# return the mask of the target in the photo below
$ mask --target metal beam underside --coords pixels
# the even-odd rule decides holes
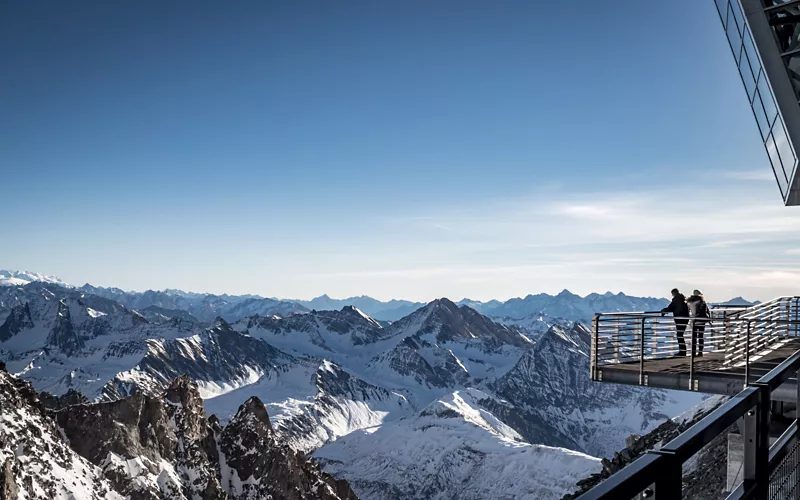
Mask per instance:
[[[741,392],[744,387],[744,378],[742,374],[728,374],[721,372],[700,372],[694,374],[694,389],[691,388],[689,373],[682,373],[644,372],[645,383],[640,383],[640,372],[627,369],[620,369],[607,365],[598,369],[598,382],[643,386],[666,389],[708,393],[733,396]],[[772,400],[795,403],[797,396],[797,379],[790,379],[772,393]],[[756,382],[763,374],[754,374],[750,376],[750,383]]]

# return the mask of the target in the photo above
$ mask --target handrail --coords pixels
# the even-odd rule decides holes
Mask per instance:
[[[744,459],[744,480],[727,498],[766,498],[767,492],[781,492],[785,488],[795,491],[800,480],[795,471],[800,459],[795,449],[800,435],[800,422],[797,418],[770,448],[768,439],[770,410],[773,392],[791,379],[800,382],[800,349],[771,370],[656,452],[650,451],[586,493],[580,496],[578,500],[613,499],[630,499],[647,490],[649,498],[679,498],[683,463],[738,421],[745,442]],[[759,351],[751,352],[750,343],[763,351],[776,342],[775,338],[800,337],[800,297],[779,297],[762,305],[748,308],[732,317],[724,316],[710,319],[722,323],[725,335],[734,339],[730,349],[748,360]],[[613,313],[594,316],[592,378],[609,358],[599,343],[603,332],[613,332],[618,343],[609,347],[617,358],[639,356],[638,362],[643,365],[648,353],[657,353],[659,349],[641,349],[646,345],[648,332],[654,335],[664,330],[663,324],[646,326],[653,313],[638,313],[637,320],[628,322],[628,316]],[[800,386],[795,402],[800,409]],[[762,332],[767,338],[765,342],[756,332]],[[742,326],[746,337],[741,339]],[[784,498],[779,495],[771,498]]]

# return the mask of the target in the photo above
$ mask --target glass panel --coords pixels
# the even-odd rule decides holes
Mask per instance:
[[[746,28],[743,37],[743,43],[744,49],[748,57],[751,67],[754,76],[757,76],[760,65],[759,59],[754,45],[750,34],[749,29]]]
[[[723,28],[725,28],[727,19],[728,0],[716,0],[717,9],[723,24]]]
[[[729,22],[727,31],[727,35],[737,64],[739,64],[742,41],[737,27],[735,22]]]
[[[778,119],[772,129],[773,137],[777,150],[780,155],[781,161],[783,166],[783,170],[786,176],[787,181],[791,180],[794,169],[795,161],[795,156],[793,152],[781,120]]]
[[[782,169],[779,156],[773,140],[772,135],[769,135],[765,144],[767,152],[779,185],[781,191],[785,199],[787,191],[788,183]]]
[[[797,98],[800,99],[800,54],[798,54],[784,57],[784,64],[785,64]]]
[[[771,90],[764,75],[762,74],[758,82],[758,88],[768,123],[771,125],[775,118],[777,111],[772,96]]]
[[[759,94],[761,92],[756,91],[754,100],[753,105],[753,109],[756,120],[762,136],[762,140],[765,140],[768,134],[770,128],[766,118]],[[761,79],[763,80],[763,74]]]
[[[743,53],[742,58],[742,62],[740,66],[740,71],[742,78],[749,100],[752,101],[753,95],[756,87],[756,83],[754,79],[748,63],[747,62],[747,55]]]
[[[730,3],[730,9],[732,13],[736,20],[737,28],[741,34],[744,26],[744,18],[740,8],[738,0],[731,0]]]
[[[781,52],[791,51],[800,48],[800,6],[792,6],[783,8],[768,12],[768,20]]]

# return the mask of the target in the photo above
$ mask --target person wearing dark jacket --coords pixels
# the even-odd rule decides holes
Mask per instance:
[[[693,350],[696,356],[702,356],[704,345],[704,332],[707,324],[710,320],[710,310],[702,294],[699,290],[694,290],[692,295],[686,301],[692,321],[692,334],[694,342],[692,346],[697,345],[697,350],[693,346]]]
[[[661,310],[662,316],[667,313],[672,313],[675,322],[676,330],[676,334],[678,345],[678,356],[686,356],[686,346],[684,338],[684,333],[688,324],[689,310],[685,300],[685,296],[678,291],[677,287],[671,291],[672,295],[672,301],[667,307]]]

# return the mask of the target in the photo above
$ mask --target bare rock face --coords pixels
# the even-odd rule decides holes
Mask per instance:
[[[138,393],[113,402],[65,407],[54,415],[77,453],[101,467],[118,492],[135,500],[201,498],[205,500],[270,498],[335,500],[356,498],[347,484],[336,481],[302,456],[277,443],[264,404],[255,397],[247,400],[227,427],[222,428],[216,417],[206,418],[203,403],[196,386],[188,377],[183,376],[174,380],[159,399]]]
[[[290,500],[313,499],[331,500],[338,499],[356,499],[355,495],[345,481],[335,481],[330,475],[320,472],[318,468],[299,453],[293,452],[289,447],[278,445],[264,405],[257,397],[250,397],[240,408],[228,426],[223,429],[219,437],[220,450],[224,456],[226,466],[223,471],[223,483],[231,492],[241,498],[282,498]],[[241,478],[250,478],[249,482],[243,483]],[[251,450],[257,450],[255,456]]]
[[[4,323],[0,327],[0,342],[7,340],[17,334],[21,331],[28,328],[32,328],[34,326],[29,305],[26,301],[25,305],[21,304],[12,308]]]
[[[69,406],[81,404],[88,404],[89,400],[81,393],[73,389],[69,389],[65,394],[58,396],[53,395],[47,392],[43,392],[39,393],[39,400],[44,407],[50,410],[58,411]]]
[[[178,500],[300,499],[349,500],[357,498],[346,482],[335,480],[303,456],[277,443],[264,404],[256,398],[247,399],[229,425],[223,428],[216,417],[206,418],[204,406],[196,385],[186,376],[176,378],[158,398],[139,393],[113,402],[90,404],[77,392],[59,397],[37,394],[30,384],[8,374],[0,363],[0,415],[11,418],[0,418],[0,500],[24,498],[47,500],[58,497],[83,499]]]

